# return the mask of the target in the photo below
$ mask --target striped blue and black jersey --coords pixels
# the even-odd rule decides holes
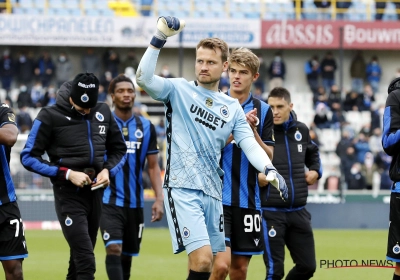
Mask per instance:
[[[127,146],[127,158],[123,167],[110,181],[110,186],[106,188],[103,198],[103,203],[116,205],[121,207],[138,208],[143,208],[144,204],[143,186],[142,181],[143,181],[142,174],[143,169],[147,155],[158,153],[157,138],[154,125],[146,118],[139,116],[133,116],[128,120],[126,122],[120,119],[114,114],[117,123],[122,132]]]
[[[222,197],[223,205],[254,209],[260,209],[261,207],[258,182],[258,172],[249,162],[243,151],[234,143],[228,143],[222,151],[221,166],[225,173],[223,177],[223,192]],[[250,94],[248,99],[241,105],[245,113],[247,113],[256,107],[257,111],[257,116],[260,121],[257,130],[264,143],[269,146],[274,146],[275,142],[273,132],[273,115],[270,106],[266,103],[255,98]],[[228,90],[228,95],[231,95]]]
[[[1,162],[0,181],[0,205],[16,201],[17,197],[16,198],[15,188],[12,179],[9,166],[10,158],[11,147],[4,145],[0,145],[0,158]],[[15,116],[12,110],[6,104],[2,104],[0,108],[0,128],[7,124],[11,124],[16,125],[15,120]]]

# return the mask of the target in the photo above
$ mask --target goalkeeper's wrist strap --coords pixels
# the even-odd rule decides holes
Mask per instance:
[[[163,40],[155,36],[154,35],[150,43],[150,44],[155,47],[161,49],[163,47],[166,42],[166,40]]]

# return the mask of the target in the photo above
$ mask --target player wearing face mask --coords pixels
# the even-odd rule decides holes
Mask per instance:
[[[73,69],[72,64],[68,58],[67,54],[63,52],[61,52],[56,62],[56,71],[55,69],[56,75],[57,87],[60,88],[63,83],[71,79],[73,74],[72,75]]]

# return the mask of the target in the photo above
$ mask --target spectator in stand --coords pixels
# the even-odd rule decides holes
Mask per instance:
[[[55,66],[50,55],[48,51],[44,51],[42,55],[39,59],[36,65],[34,72],[37,81],[40,81],[42,86],[46,88],[47,87],[48,87],[54,75],[55,70]]]
[[[314,121],[313,121],[315,125],[318,129],[325,129],[330,128],[331,124],[331,123],[328,117],[328,112],[329,110],[325,103],[318,103],[316,107],[314,119]]]
[[[321,20],[329,20],[331,17],[330,11],[328,9],[331,5],[331,1],[321,0],[314,0],[314,4],[315,6],[318,10],[318,19]]]
[[[331,128],[334,129],[340,129],[346,122],[345,116],[344,118],[341,108],[341,104],[335,103],[334,104],[331,110],[332,111],[331,122]]]
[[[378,127],[372,130],[372,134],[369,138],[369,145],[371,152],[375,155],[376,155],[380,152],[383,151],[382,143],[381,142],[382,132],[381,128]]]
[[[364,106],[363,101],[363,97],[357,92],[352,90],[348,92],[347,91],[345,99],[343,103],[343,109],[346,111],[360,111],[362,110]]]
[[[100,78],[100,85],[101,85],[106,89],[108,90],[109,86],[110,83],[113,78],[112,73],[110,71],[106,71]]]
[[[32,107],[32,101],[31,94],[29,91],[27,86],[23,84],[21,84],[21,85],[19,88],[19,92],[18,96],[17,101],[18,108],[27,107]]]
[[[348,180],[348,189],[351,190],[359,190],[364,189],[366,188],[366,184],[365,179],[361,172],[361,164],[358,162],[354,162],[350,169],[350,172]]]
[[[341,171],[344,176],[345,181],[348,187],[350,185],[350,181],[352,176],[351,171],[353,164],[357,162],[357,160],[354,147],[353,146],[349,146],[345,151],[345,153],[341,159]]]
[[[343,129],[341,138],[337,145],[336,150],[335,152],[340,159],[341,161],[340,169],[341,167],[341,173],[344,174],[345,172],[344,164],[345,158],[347,151],[348,148],[353,146],[352,137],[349,132],[349,131],[344,130]]]
[[[99,90],[98,101],[101,102],[106,102],[107,100],[107,92],[104,87],[104,86],[100,84],[99,86]]]
[[[351,63],[350,67],[350,71],[352,86],[352,90],[358,93],[362,93],[363,87],[364,85],[366,64],[363,56],[362,51],[358,50],[355,55]]]
[[[398,78],[400,77],[400,69],[399,67],[396,71],[395,75],[394,75],[393,79]]]
[[[333,84],[330,89],[329,95],[328,98],[328,105],[333,112],[334,108],[341,104],[341,92],[336,84]]]
[[[313,96],[314,107],[315,107],[320,103],[325,103],[323,104],[328,105],[328,102],[329,98],[326,92],[325,93],[325,88],[323,86],[319,86],[317,90],[317,94]]]
[[[168,65],[163,65],[161,70],[159,74],[160,77],[167,78],[174,78],[175,76],[171,74],[170,69]]]
[[[42,104],[44,95],[43,88],[41,82],[36,82],[32,88],[31,90],[31,94],[32,106],[34,108],[42,107],[44,105]]]
[[[370,152],[369,144],[368,140],[369,142],[368,136],[361,132],[355,137],[354,142],[353,140],[356,156],[357,162],[362,163],[364,163],[365,155],[368,152]]]
[[[266,91],[265,84],[266,78],[267,80],[268,71],[268,67],[265,62],[261,53],[258,53],[257,56],[259,60],[260,64],[259,71],[259,76],[257,80],[253,83],[253,87],[256,88],[256,87],[260,88],[262,92]],[[271,90],[272,88],[268,89]]]
[[[374,175],[378,173],[378,167],[376,163],[375,162],[373,154],[371,152],[367,152],[365,155],[364,162],[361,166],[361,173],[365,180],[365,188],[369,190],[373,189],[374,180]]]
[[[329,94],[332,87],[335,83],[335,72],[337,68],[336,60],[335,59],[331,51],[328,51],[325,56],[321,62],[321,70],[322,84],[325,89],[325,90]]]
[[[113,79],[114,78],[119,75],[119,69],[120,61],[118,53],[114,50],[114,49],[111,48],[107,49],[103,56],[103,61],[104,71],[109,71],[111,74]]]
[[[56,90],[54,86],[55,85],[49,85],[49,86],[46,91],[42,99],[42,102],[41,102],[43,106],[50,106],[55,104],[56,102]]]
[[[364,90],[362,96],[363,104],[362,108],[359,108],[363,111],[369,111],[371,110],[372,102],[376,101],[375,100],[374,93],[372,87],[368,84],[367,83],[364,87]]]
[[[57,87],[60,88],[63,83],[72,79],[73,73],[73,68],[72,64],[69,59],[67,54],[64,52],[60,52],[60,53],[56,62],[56,77]]]
[[[345,19],[345,13],[347,13],[347,9],[352,5],[352,1],[348,1],[338,0],[340,1],[336,1],[336,6],[337,10],[336,17],[337,20],[341,20]]]
[[[307,79],[308,84],[313,95],[316,96],[318,95],[319,82],[320,66],[319,60],[317,55],[314,55],[310,60],[305,63],[305,67],[304,69]]]
[[[26,106],[19,108],[19,112],[16,117],[16,121],[18,129],[19,129],[20,133],[24,134],[28,134],[30,131],[32,127],[32,123],[33,123],[32,119],[28,111],[28,107]]]
[[[381,128],[382,130],[382,126],[384,110],[385,105],[384,104],[376,105],[373,102],[371,109],[371,130],[373,130],[376,128]]]
[[[123,73],[125,72],[127,67],[133,67],[134,71],[135,69],[135,73],[136,73],[139,63],[139,61],[137,60],[135,52],[133,50],[129,50],[125,59],[121,63],[121,73]]]
[[[283,61],[281,52],[277,52],[274,58],[271,62],[269,68],[269,76],[270,80],[269,82],[269,86],[270,92],[273,88],[278,87],[283,87],[283,83],[285,78],[286,70],[286,66],[284,61]]]
[[[87,48],[86,50],[86,54],[83,56],[81,61],[82,71],[83,72],[93,73],[96,77],[100,77],[100,70],[101,68],[100,59],[98,55],[94,53],[94,49],[92,48]]]
[[[375,94],[380,91],[379,90],[380,83],[382,72],[382,70],[378,60],[378,56],[373,56],[370,63],[367,66],[366,70],[366,74],[367,80],[370,85],[372,88],[373,94]]]
[[[375,161],[379,168],[379,171],[381,179],[380,185],[380,189],[390,189],[393,183],[391,179],[390,178],[389,173],[390,165],[392,161],[392,157],[388,155],[383,151],[381,151],[376,155],[375,160]]]
[[[10,95],[9,94],[15,73],[15,66],[14,61],[8,49],[5,49],[1,58],[0,59],[0,74],[2,86],[3,89],[6,90],[7,95]]]
[[[222,72],[219,84],[219,89],[223,92],[227,92],[230,86],[229,82],[229,78],[227,72],[225,71],[223,72]]]
[[[31,87],[33,82],[35,65],[35,61],[34,61],[32,52],[22,51],[23,52],[19,53],[18,58],[16,62],[16,74],[17,82],[21,85],[23,84],[28,87]]]

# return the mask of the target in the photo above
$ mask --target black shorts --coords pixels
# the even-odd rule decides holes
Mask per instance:
[[[239,255],[245,255],[247,256],[263,254],[262,236],[261,227],[261,213],[259,210],[227,206],[223,205],[224,219],[225,241],[227,247],[230,247],[232,254]]]
[[[390,214],[389,232],[388,237],[387,254],[387,258],[391,260],[396,262],[400,262],[400,193],[391,193],[390,208]]]
[[[143,208],[130,208],[117,206],[108,204],[104,204],[100,224],[100,228],[103,240],[106,247],[111,244],[122,244],[122,254],[130,256],[137,256],[139,253],[143,230],[144,228],[144,221]]]
[[[29,256],[28,254],[26,242],[24,234],[24,229],[23,224],[17,202],[11,202],[0,206],[0,261],[18,259],[23,259]]]

